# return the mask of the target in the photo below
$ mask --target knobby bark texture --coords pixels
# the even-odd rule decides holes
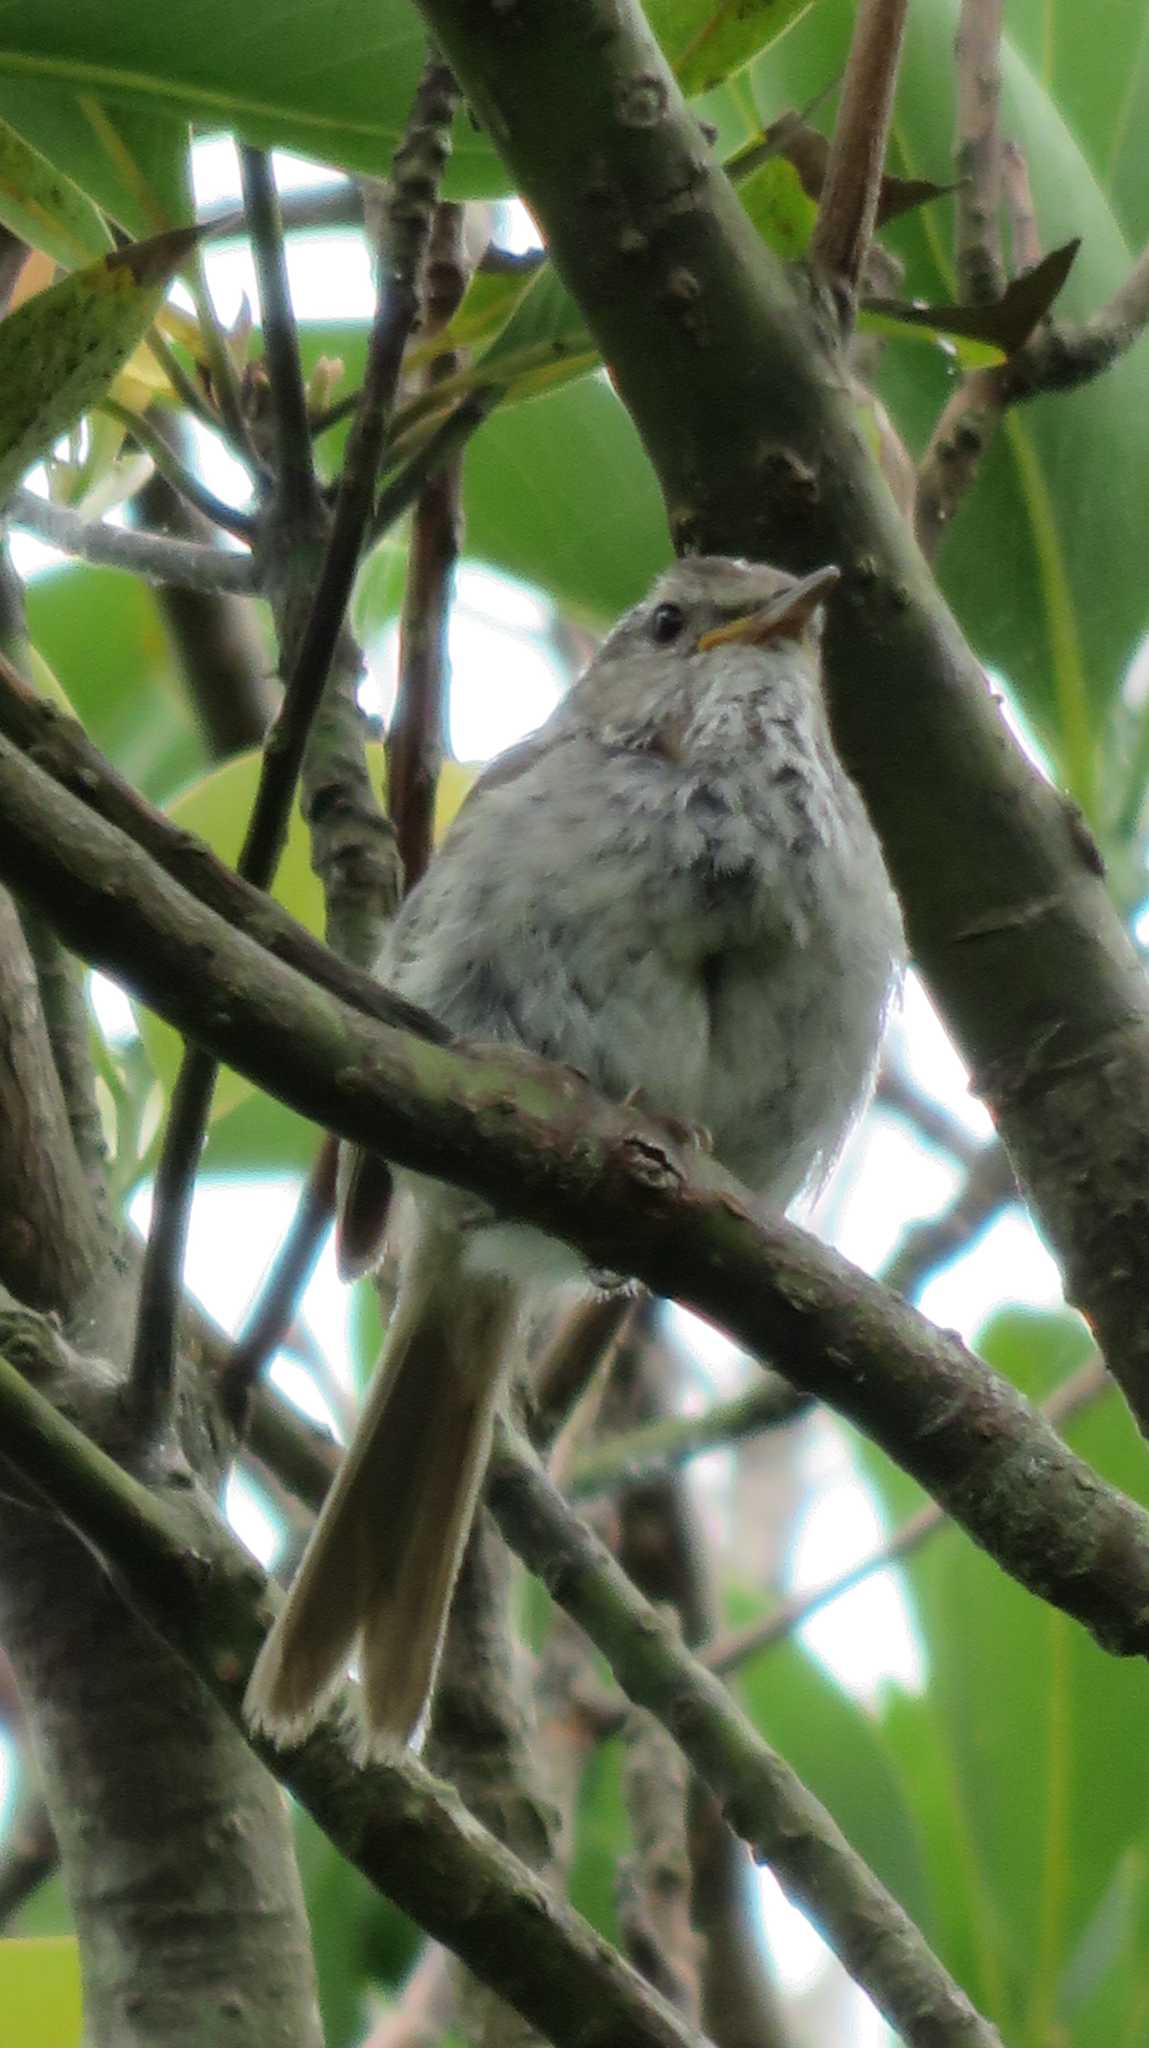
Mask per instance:
[[[712,1162],[680,1147],[630,1107],[603,1105],[577,1075],[510,1048],[481,1053],[447,1049],[371,1023],[231,929],[154,867],[149,857],[0,740],[0,871],[32,875],[36,899],[74,945],[211,1052],[316,1122],[405,1165],[448,1179],[491,1199],[504,1214],[539,1224],[580,1247],[593,1265],[613,1264],[714,1320],[755,1356],[776,1358],[794,1382],[831,1404],[889,1451],[1019,1581],[1080,1619],[1108,1650],[1141,1655],[1149,1646],[1149,1517],[1077,1459],[1015,1389],[904,1303],[793,1225],[767,1214]]]
[[[318,2048],[320,2036],[306,1916],[294,1862],[289,1818],[278,1788],[188,1670],[124,1602],[91,1552],[42,1495],[23,1486],[19,1459],[0,1485],[0,1633],[17,1675],[81,1940],[86,2037],[91,2048],[199,2048],[208,2037],[246,2048]],[[8,1297],[0,1322],[6,1356],[23,1355],[20,1301],[50,1311],[91,1353],[122,1362],[131,1329],[132,1282],[76,1149],[19,919],[5,895],[0,898],[0,1123],[5,1139],[0,1151],[0,1277]],[[52,1396],[93,1434],[126,1452],[113,1367],[80,1366],[55,1376]],[[218,1455],[209,1429],[189,1435],[185,1449],[205,1473],[218,1477]],[[188,1475],[183,1450],[162,1476],[182,1487]]]
[[[1009,737],[980,670],[882,483],[854,413],[831,310],[802,271],[787,271],[760,242],[679,92],[634,0],[575,0],[558,12],[494,0],[422,0],[425,15],[545,232],[555,261],[581,305],[660,478],[677,547],[764,557],[801,572],[833,559],[844,572],[825,643],[836,738],[867,799],[906,911],[911,947],[1001,1129],[1076,1301],[1088,1316],[1143,1425],[1149,1416],[1149,1319],[1142,1248],[1149,1233],[1149,1005],[1144,975],[1105,891],[1095,848],[1076,811],[1036,776]]]

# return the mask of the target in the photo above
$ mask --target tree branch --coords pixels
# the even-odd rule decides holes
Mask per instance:
[[[323,1140],[289,1228],[280,1245],[254,1305],[232,1349],[220,1381],[221,1393],[228,1416],[240,1436],[245,1435],[250,1401],[262,1368],[284,1341],[295,1315],[302,1295],[311,1278],[335,1210],[337,1150],[334,1140]]]
[[[727,1447],[745,1437],[792,1422],[810,1411],[810,1397],[778,1376],[770,1376],[764,1384],[695,1416],[669,1415],[593,1445],[575,1464],[569,1485],[573,1499],[583,1499],[623,1484],[664,1472],[715,1446]]]
[[[594,1266],[608,1261],[712,1319],[754,1355],[775,1357],[796,1384],[834,1406],[887,1449],[1015,1578],[1080,1619],[1110,1651],[1143,1655],[1149,1643],[1149,1517],[1075,1458],[1013,1388],[905,1304],[785,1220],[768,1215],[712,1162],[683,1151],[632,1109],[602,1105],[578,1077],[510,1048],[474,1054],[391,1033],[354,1013],[227,927],[156,870],[141,852],[4,743],[0,743],[0,874],[14,871],[76,950],[111,973],[187,1035],[315,1122],[415,1170],[451,1178],[514,1217],[575,1242]]]
[[[388,735],[388,807],[395,827],[407,890],[414,886],[426,868],[433,844],[436,788],[446,743],[449,678],[448,634],[461,527],[461,466],[457,456],[424,484],[415,507],[400,628],[399,683]],[[462,298],[467,283],[463,238],[464,210],[458,204],[444,203],[437,210],[428,255],[425,329],[432,334],[447,324]],[[455,372],[460,357],[450,349],[432,359],[427,380],[430,386]]]
[[[250,555],[198,543],[108,525],[99,520],[87,520],[67,506],[52,504],[24,486],[13,492],[6,511],[13,524],[34,534],[67,555],[98,565],[123,569],[149,583],[168,584],[211,593],[227,592],[252,593],[256,584]]]
[[[414,1758],[405,1753],[392,1764],[360,1771],[351,1760],[346,1737],[333,1716],[303,1745],[279,1751],[257,1741],[252,1746],[293,1791],[350,1861],[431,1932],[447,1940],[466,1963],[559,2043],[574,2048],[698,2048],[697,2040],[608,1946],[475,1823]],[[193,1515],[150,1493],[79,1432],[0,1355],[0,1407],[4,1420],[4,1455],[95,1547],[149,1624],[193,1669],[238,1725],[243,1691],[265,1625],[268,1594],[263,1575],[200,1499]],[[50,1357],[54,1342],[46,1330],[40,1341]]]
[[[955,42],[957,104],[954,158],[958,182],[955,194],[955,250],[959,297],[962,303],[985,304],[1001,296],[1006,276],[1002,259],[999,217],[1001,194],[1001,145],[998,125],[1002,0],[962,0]]]
[[[37,1308],[65,1311],[94,1284],[108,1251],[98,1207],[76,1150],[65,1098],[45,1025],[36,973],[12,897],[0,890],[0,1131],[0,1283]]]
[[[274,449],[274,484],[286,523],[303,526],[314,521],[319,505],[319,489],[312,456],[310,425],[288,276],[279,201],[269,153],[247,144],[240,144],[239,155],[245,210],[259,290],[263,350],[270,390]]]
[[[875,224],[908,4],[908,0],[859,0],[837,122],[828,157],[818,213],[809,250],[809,260],[841,293],[851,319]]]
[[[270,897],[247,882],[217,858],[205,842],[176,825],[129,784],[91,742],[81,725],[52,701],[40,695],[0,653],[0,731],[68,791],[142,847],[163,871],[200,901],[260,945],[362,1012],[446,1044],[451,1036],[433,1017],[383,988],[373,976],[338,957]]]
[[[880,1571],[905,1562],[929,1537],[950,1525],[945,1512],[932,1500],[915,1511],[867,1556],[820,1587],[789,1598],[764,1619],[716,1638],[697,1653],[707,1669],[722,1676],[761,1652],[792,1636],[818,1613]],[[1058,1428],[1113,1387],[1102,1361],[1094,1358],[1073,1375],[1041,1406],[1044,1416]]]
[[[509,1541],[605,1656],[628,1697],[646,1708],[667,1727],[697,1773],[722,1802],[726,1819],[774,1872],[786,1893],[817,1926],[840,1959],[907,2043],[932,2048],[1000,2048],[998,2032],[980,2017],[925,1944],[914,1924],[846,1842],[831,1819],[780,1757],[769,1748],[721,1684],[702,1669],[684,1648],[676,1628],[640,1595],[604,1547],[564,1504],[525,1443],[502,1431],[494,1455],[487,1495]]]
[[[910,944],[1065,1267],[1070,1296],[1083,1310],[1144,1424],[1149,1415],[1149,1272],[1140,1251],[1149,1237],[1149,985],[1104,888],[1095,852],[1058,793],[1043,783],[1007,736],[977,660],[958,632],[859,434],[851,398],[802,285],[763,245],[705,145],[634,0],[573,0],[559,13],[518,13],[513,37],[492,0],[422,0],[423,9],[506,160],[592,330],[659,475],[677,548],[751,555],[803,572],[837,560],[844,579],[827,624],[827,674],[836,738],[875,819],[906,914]]]

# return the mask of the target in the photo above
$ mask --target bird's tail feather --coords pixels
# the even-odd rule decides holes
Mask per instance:
[[[415,1248],[356,1435],[332,1486],[288,1598],[261,1652],[249,1685],[245,1709],[255,1725],[274,1735],[296,1739],[309,1729],[338,1685],[359,1642],[367,1746],[380,1749],[409,1740],[424,1717],[445,1632],[450,1600],[485,1469],[511,1321],[511,1293],[504,1280],[461,1275],[457,1255],[439,1235]]]

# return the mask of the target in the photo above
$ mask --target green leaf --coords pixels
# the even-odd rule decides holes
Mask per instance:
[[[0,1940],[0,2009],[4,2014],[5,2037],[16,2048],[79,2048],[82,2021],[78,1943],[71,1936]]]
[[[12,233],[33,248],[42,250],[67,269],[99,256],[109,247],[112,239],[98,211],[85,194],[6,122],[0,120],[0,220]]]
[[[742,67],[786,32],[812,6],[812,0],[708,0],[701,7],[696,0],[647,0],[646,11],[650,24],[687,97],[710,90]]]
[[[1106,0],[1103,34],[1083,33],[1082,14],[1071,0],[1009,0],[1008,21],[1011,40],[1078,140],[1095,177],[1110,197],[1129,242],[1136,248],[1149,236],[1149,182],[1145,175],[1145,136],[1149,129],[1149,17],[1141,0]]]
[[[196,230],[181,229],[112,252],[27,301],[0,324],[0,501],[8,494],[25,472],[100,398],[146,332],[164,298],[167,285],[199,238]]]
[[[322,13],[287,0],[248,0],[246,7],[204,7],[201,0],[171,0],[159,9],[146,0],[117,0],[117,5],[77,6],[74,0],[9,0],[0,37],[0,69],[14,84],[0,111],[15,121],[14,106],[25,87],[66,98],[98,101],[136,117],[164,116],[206,128],[234,128],[244,139],[384,176],[403,128],[426,55],[426,28],[409,0],[341,0],[336,35]],[[458,122],[448,188],[457,196],[497,195],[507,189],[507,177],[493,149],[464,112]],[[87,188],[87,180],[44,142],[40,146]]]
[[[194,217],[190,193],[187,121],[147,110],[107,102],[86,92],[79,95],[25,75],[6,77],[0,63],[0,115],[127,233],[137,239],[190,223]]]
[[[520,406],[496,410],[468,450],[464,474],[468,553],[549,591],[560,608],[601,627],[638,598],[671,554],[659,490],[629,417],[603,375],[593,375]]]
[[[786,261],[796,261],[807,249],[817,214],[817,205],[807,194],[798,170],[785,156],[775,154],[755,167],[738,185],[739,196],[746,212],[764,241]]]

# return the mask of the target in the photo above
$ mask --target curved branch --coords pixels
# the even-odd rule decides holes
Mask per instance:
[[[451,1794],[406,1752],[389,1765],[360,1770],[350,1755],[347,1738],[333,1717],[304,1744],[281,1752],[260,1741],[252,1744],[352,1863],[559,2043],[574,2048],[700,2048],[695,2037],[596,1934],[482,1829]],[[194,1670],[238,1725],[245,1681],[266,1624],[267,1582],[246,1551],[215,1521],[202,1501],[188,1514],[148,1491],[78,1431],[1,1355],[0,1392],[5,1457],[90,1541],[153,1628]],[[24,1353],[37,1342],[33,1317],[24,1317]],[[47,1325],[41,1325],[41,1345],[49,1360],[56,1344]]]
[[[1149,1177],[1149,985],[1106,892],[1088,834],[1010,740],[975,657],[962,638],[882,481],[859,427],[822,307],[801,274],[786,270],[758,238],[686,106],[634,0],[569,0],[564,9],[517,9],[511,36],[499,0],[422,0],[423,9],[488,131],[494,135],[570,289],[575,293],[660,478],[677,547],[755,556],[803,573],[830,559],[844,570],[827,637],[828,678],[837,740],[869,803],[906,913],[911,947],[1002,1133],[1080,1304],[1143,1422],[1149,1419]]]
[[[715,1321],[749,1352],[779,1360],[790,1379],[852,1420],[903,1465],[1021,1583],[1082,1621],[1106,1649],[1127,1655],[1149,1652],[1149,1516],[1077,1459],[1014,1389],[909,1306],[787,1221],[766,1213],[712,1162],[680,1149],[633,1109],[604,1105],[576,1075],[509,1048],[480,1053],[444,1048],[370,1023],[232,930],[156,869],[139,849],[0,741],[0,873],[14,872],[78,953],[111,973],[180,1030],[307,1117],[408,1167],[450,1179],[493,1202],[507,1217],[531,1222],[577,1245],[594,1267],[608,1263]]]

